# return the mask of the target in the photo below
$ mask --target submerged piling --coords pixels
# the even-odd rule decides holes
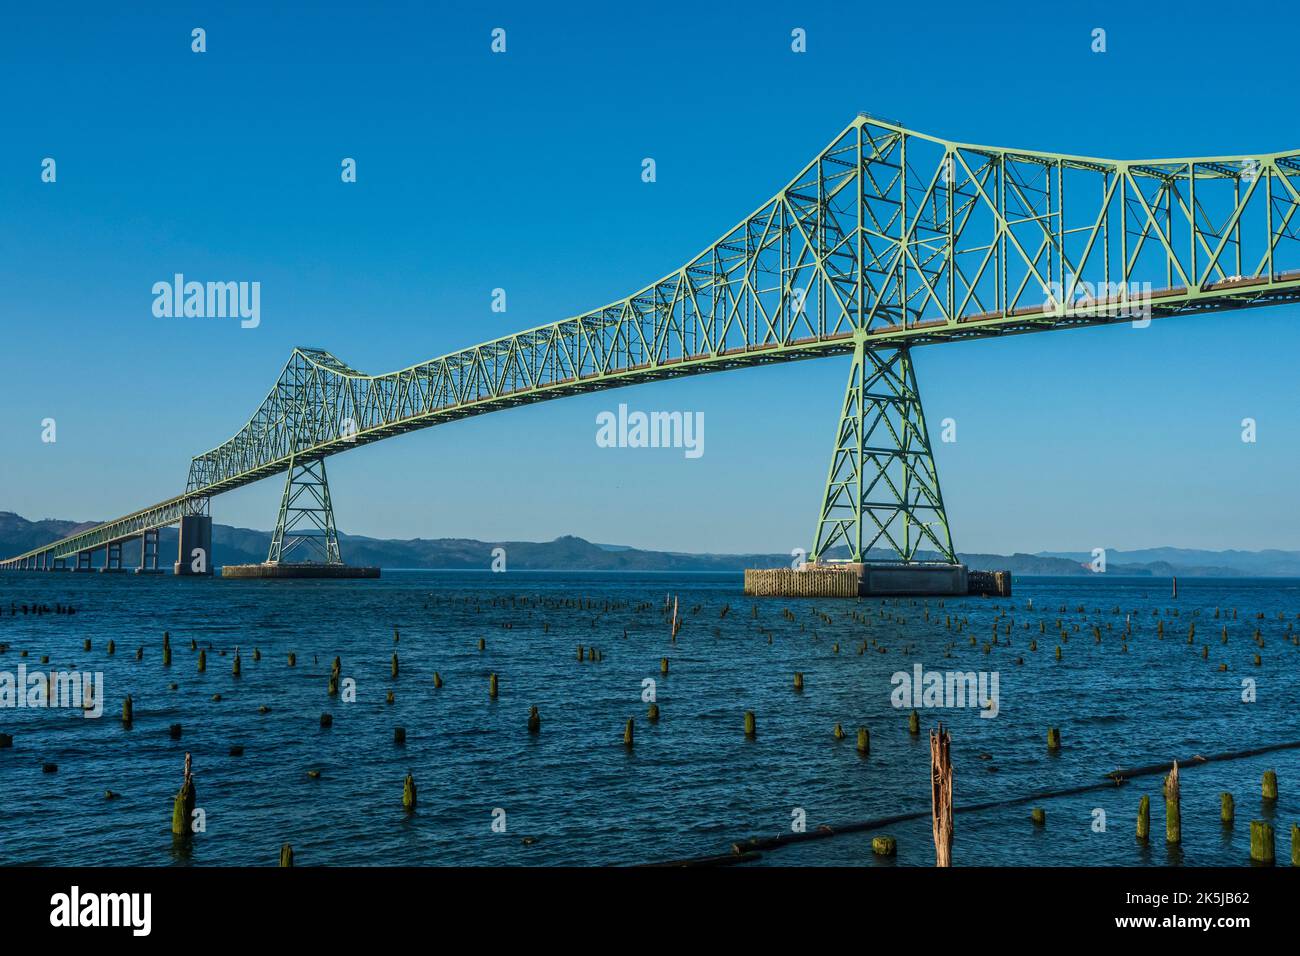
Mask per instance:
[[[1165,780],[1164,793],[1166,804],[1166,842],[1170,844],[1179,844],[1181,840],[1180,794],[1178,764],[1175,760],[1169,773]]]
[[[1274,830],[1271,824],[1258,820],[1252,820],[1250,828],[1250,858],[1254,862],[1272,865],[1275,861],[1275,845]]]
[[[174,799],[173,808],[172,824],[171,828],[174,835],[185,836],[191,834],[191,822],[196,803],[196,792],[192,774],[191,754],[187,752],[185,756],[185,762],[183,782]]]

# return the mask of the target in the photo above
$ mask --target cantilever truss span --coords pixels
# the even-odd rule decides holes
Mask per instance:
[[[624,298],[581,315],[481,344],[386,375],[365,375],[318,348],[296,348],[268,396],[233,438],[193,459],[184,496],[3,562],[4,567],[38,566],[169,523],[208,498],[301,464],[397,434],[507,407],[657,379],[853,352],[855,375],[880,356],[941,342],[1290,302],[1300,296],[1300,150],[1240,156],[1124,161],[950,142],[862,113],[780,191],[678,270]],[[833,465],[814,552],[832,538],[849,543],[853,558],[866,556],[860,528],[878,527],[883,518],[863,496],[845,501],[846,489],[872,487],[871,474],[837,478]],[[935,477],[936,511],[923,516],[914,481],[884,504],[913,529],[877,539],[901,544],[899,561],[917,560],[912,543],[930,539],[924,529],[942,528],[940,553],[952,552]],[[856,513],[856,531],[835,536],[826,516],[832,500]],[[928,446],[915,465],[932,472]],[[880,467],[864,454],[853,467]],[[835,454],[845,448],[842,420]]]

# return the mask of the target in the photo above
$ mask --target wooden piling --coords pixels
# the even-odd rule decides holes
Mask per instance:
[[[128,694],[123,701],[122,716],[122,723],[126,728],[130,728],[133,723],[133,701],[132,696]]]
[[[951,847],[953,831],[953,776],[950,749],[951,742],[949,733],[940,722],[937,731],[930,732],[932,817],[932,831],[936,852],[936,867],[951,867]]]
[[[1235,810],[1234,799],[1231,793],[1222,791],[1221,796],[1221,823],[1230,824],[1234,823]]]
[[[1274,830],[1271,824],[1258,820],[1252,820],[1250,827],[1250,857],[1253,862],[1271,865],[1275,862],[1275,847]]]
[[[629,718],[626,723],[623,738],[623,743],[626,748],[632,748],[634,744],[634,718]]]
[[[191,822],[196,804],[196,792],[192,774],[191,754],[187,752],[185,756],[185,762],[183,782],[174,799],[172,823],[172,834],[179,836],[187,836],[191,834]]]
[[[1276,771],[1271,769],[1264,772],[1262,779],[1262,799],[1275,802],[1278,798],[1278,785]]]
[[[891,857],[896,855],[896,840],[893,836],[884,835],[873,837],[871,843],[873,855]]]
[[[1136,837],[1139,843],[1147,843],[1149,839],[1150,827],[1150,797],[1143,794],[1139,802],[1136,826]]]
[[[756,719],[753,711],[746,711],[744,715],[744,732],[746,737],[752,739],[756,736]]]
[[[412,811],[416,808],[417,802],[417,790],[415,781],[413,775],[408,773],[405,778],[403,788],[402,804],[405,810]]]
[[[1175,845],[1181,843],[1181,823],[1179,773],[1177,761],[1175,760],[1164,784],[1164,793],[1166,805],[1166,843]]]
[[[294,853],[291,845],[287,843],[283,843],[280,849],[279,868],[286,868],[294,866]]]
[[[859,727],[857,730],[857,737],[856,748],[858,753],[862,755],[869,755],[870,747],[869,730],[865,727]]]

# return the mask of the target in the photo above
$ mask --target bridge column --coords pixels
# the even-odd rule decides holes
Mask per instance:
[[[92,571],[92,551],[86,550],[77,553],[77,562],[73,570],[77,572]]]
[[[825,560],[834,546],[847,546],[852,563],[884,562],[910,564],[931,559],[957,565],[912,362],[907,346],[873,350],[858,340],[855,349],[812,552],[812,561]],[[871,556],[875,547],[893,553]],[[932,551],[934,555],[917,557],[920,551]]]
[[[106,543],[104,565],[100,573],[116,573],[123,571],[122,562],[122,541]]]
[[[158,561],[159,555],[159,529],[145,530],[140,537],[140,561],[135,573],[140,574],[154,574],[159,573]]]
[[[192,515],[181,516],[179,528],[178,559],[174,566],[174,574],[184,576],[212,576],[211,551],[211,517],[207,515]]]
[[[291,563],[306,562],[336,565],[342,564],[323,457],[310,460],[295,460],[288,469],[277,523],[268,556],[268,563]],[[304,547],[304,553],[293,554],[299,547]]]

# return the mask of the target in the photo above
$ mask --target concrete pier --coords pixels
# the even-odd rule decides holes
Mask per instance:
[[[328,579],[372,579],[380,577],[380,569],[376,567],[360,567],[337,564],[309,563],[287,563],[265,562],[260,564],[228,565],[222,567],[220,575],[224,578],[251,579],[300,579],[305,578]]]
[[[211,557],[212,518],[205,515],[185,515],[180,518],[179,531],[178,559],[174,566],[174,574],[185,576],[209,576],[213,573]]]
[[[745,569],[744,594],[755,596],[827,597],[891,596],[961,596],[972,594],[1011,596],[1011,577],[1009,572],[972,572],[961,564],[887,564],[853,563],[818,564],[809,563],[798,569]]]

